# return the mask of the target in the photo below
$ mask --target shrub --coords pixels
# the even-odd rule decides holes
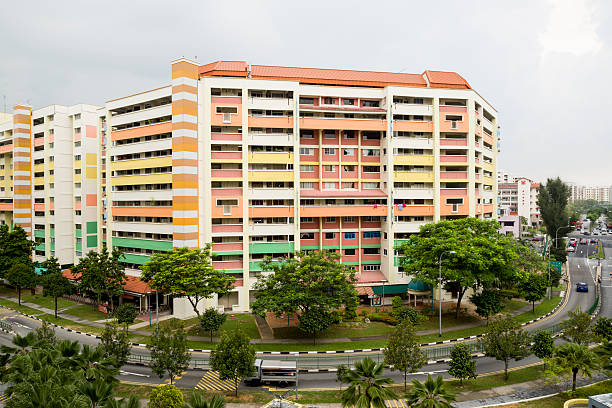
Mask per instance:
[[[499,292],[500,297],[511,300],[511,299],[516,298],[518,298],[520,296],[518,290],[508,289],[500,289]]]
[[[159,386],[152,389],[150,394],[149,405],[148,403],[149,408],[178,408],[183,407],[184,402],[184,398],[182,392],[173,385],[166,384],[168,385]]]
[[[374,313],[373,313],[368,316],[371,322],[372,321],[376,321],[386,323],[392,325],[396,325],[399,323],[397,319],[390,314],[386,312],[376,312]]]

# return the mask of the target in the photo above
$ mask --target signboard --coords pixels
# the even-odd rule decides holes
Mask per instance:
[[[562,263],[559,261],[551,261],[550,264],[550,268],[558,272],[561,272]]]

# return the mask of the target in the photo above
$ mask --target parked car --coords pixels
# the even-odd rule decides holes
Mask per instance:
[[[580,238],[580,244],[582,244],[583,245],[588,243],[587,239],[586,238],[582,238],[581,240]]]
[[[567,252],[575,252],[575,247],[570,245],[566,248]]]
[[[577,282],[576,287],[576,291],[579,292],[588,292],[588,284],[584,282]]]

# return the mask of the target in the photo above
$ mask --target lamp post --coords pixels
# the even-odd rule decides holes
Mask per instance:
[[[571,226],[567,225],[566,226],[562,226],[556,229],[555,236],[551,246],[549,247],[548,260],[547,271],[548,269],[548,283],[549,289],[548,294],[548,298],[550,301],[552,294],[552,284],[550,274],[550,260],[552,248],[553,244],[556,248],[556,243],[558,239],[558,233],[560,229],[564,228],[568,228]]]
[[[441,265],[442,258],[445,253],[451,254],[455,254],[457,252],[453,250],[448,250],[450,251],[445,251],[440,254],[439,261],[439,280],[438,284],[439,288],[439,337],[442,337],[442,291],[441,293],[442,285],[442,263]]]
[[[382,299],[381,297],[382,303],[382,310],[384,313],[385,301],[385,284],[386,280],[383,280],[382,283]]]

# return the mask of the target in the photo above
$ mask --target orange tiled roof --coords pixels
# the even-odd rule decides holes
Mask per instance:
[[[259,79],[288,80],[299,81],[300,83],[360,86],[376,86],[380,87],[389,86],[433,87],[444,88],[455,88],[472,89],[467,81],[457,73],[453,72],[432,71],[428,70],[421,74],[400,73],[368,71],[310,68],[257,65],[249,65],[244,61],[216,61],[199,67],[199,76],[236,76],[247,77],[250,72],[250,77]]]
[[[151,289],[149,285],[145,282],[141,280],[137,277],[128,275],[127,280],[124,286],[125,291],[133,293],[142,294],[154,293],[156,290]],[[67,278],[73,280],[77,280],[81,274],[73,274],[70,269],[62,270],[62,274]]]

